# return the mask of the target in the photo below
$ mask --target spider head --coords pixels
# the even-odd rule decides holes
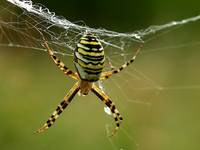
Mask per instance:
[[[83,95],[88,95],[89,92],[92,88],[93,83],[88,81],[81,80],[80,83],[80,94]]]

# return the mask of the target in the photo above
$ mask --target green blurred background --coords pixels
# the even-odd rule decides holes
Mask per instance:
[[[90,150],[133,150],[137,149],[142,150],[199,150],[200,128],[200,100],[200,82],[199,75],[200,53],[199,49],[200,45],[200,21],[198,21],[181,27],[168,33],[162,34],[150,41],[144,44],[144,48],[138,57],[134,67],[127,68],[124,72],[105,82],[104,87],[106,92],[116,104],[118,108],[124,117],[123,124],[116,136],[109,138],[106,135],[106,125],[114,127],[113,119],[104,113],[103,109],[103,105],[97,97],[91,94],[85,97],[76,96],[75,99],[52,128],[43,134],[37,135],[32,133],[43,124],[66,93],[72,86],[74,82],[62,74],[51,61],[47,53],[35,50],[4,47],[0,47],[0,150],[53,150],[57,149]],[[83,20],[88,26],[98,28],[99,27],[121,32],[129,32],[145,28],[154,24],[163,24],[167,22],[194,16],[200,14],[200,1],[194,0],[170,0],[166,1],[154,0],[149,1],[145,0],[141,1],[131,0],[84,0],[35,1],[33,2],[40,2],[58,14],[64,16],[72,22]],[[72,61],[65,61],[72,68],[73,66]],[[135,68],[144,75],[134,71]],[[137,77],[132,78],[135,72]],[[150,88],[145,88],[146,83]],[[0,4],[5,2],[1,0]]]

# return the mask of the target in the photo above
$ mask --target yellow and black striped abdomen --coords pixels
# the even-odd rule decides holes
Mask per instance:
[[[99,80],[99,78],[103,69],[104,65],[105,58],[104,55],[104,51],[102,46],[99,40],[92,34],[87,34],[82,37],[77,45],[77,46],[74,53],[74,58],[75,66],[79,75],[82,80],[84,80],[92,82]]]

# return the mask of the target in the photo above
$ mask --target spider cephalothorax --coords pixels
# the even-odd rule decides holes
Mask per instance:
[[[110,108],[110,110],[116,123],[116,127],[113,132],[112,135],[116,132],[119,127],[122,120],[122,117],[117,109],[115,105],[105,93],[94,84],[95,82],[99,80],[101,81],[107,79],[113,75],[114,74],[118,73],[133,62],[134,62],[135,59],[141,47],[137,49],[137,50],[134,56],[128,61],[120,67],[117,69],[112,69],[111,71],[103,72],[105,58],[104,54],[104,50],[102,46],[100,41],[95,35],[87,33],[81,37],[74,52],[74,62],[77,73],[75,73],[65,66],[65,65],[60,59],[55,56],[52,50],[49,46],[47,41],[44,38],[44,47],[47,49],[50,56],[58,67],[59,68],[64,72],[64,74],[76,80],[78,80],[63,99],[63,100],[57,107],[45,124],[35,132],[40,133],[52,126],[56,120],[63,111],[73,99],[75,95],[79,92],[83,95],[86,95],[91,91],[104,102],[105,105]]]

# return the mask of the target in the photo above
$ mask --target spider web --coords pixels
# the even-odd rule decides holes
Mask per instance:
[[[87,32],[93,33],[99,37],[104,46],[105,50],[110,49],[116,53],[116,55],[120,55],[122,56],[127,53],[126,50],[132,46],[137,43],[145,43],[154,38],[155,33],[159,32],[163,32],[169,29],[193,22],[200,20],[200,15],[178,21],[174,21],[161,25],[154,25],[147,28],[130,33],[121,33],[100,28],[100,29],[91,28],[85,25],[81,25],[75,24],[60,16],[56,16],[54,12],[52,12],[47,8],[41,4],[33,4],[31,0],[6,0],[9,2],[22,9],[19,13],[13,12],[9,5],[9,9],[4,7],[1,8],[1,14],[5,14],[7,15],[6,19],[1,18],[0,22],[1,28],[1,45],[3,45],[3,40],[6,45],[17,47],[22,47],[41,50],[47,51],[41,46],[41,35],[37,32],[39,31],[44,34],[48,41],[48,42],[53,44],[57,47],[63,47],[54,51],[64,55],[69,55],[71,56],[77,42],[81,36]],[[20,38],[13,38],[13,34]]]
[[[155,103],[153,99],[160,97],[164,92],[175,91],[180,91],[183,93],[189,90],[200,90],[200,83],[196,77],[192,80],[181,83],[168,83],[164,74],[167,73],[164,69],[177,62],[170,62],[171,58],[181,54],[182,48],[192,48],[196,49],[200,46],[200,41],[183,42],[170,44],[164,40],[158,40],[159,37],[171,37],[170,34],[180,33],[182,26],[200,20],[200,15],[176,21],[172,21],[162,25],[154,25],[147,28],[129,33],[121,33],[100,28],[91,28],[83,24],[76,24],[71,22],[63,17],[59,16],[41,4],[34,4],[29,0],[6,0],[14,5],[7,4],[1,7],[0,30],[0,45],[4,46],[24,48],[46,51],[41,44],[43,40],[40,32],[44,35],[51,47],[54,49],[55,53],[70,57],[73,56],[73,51],[79,38],[86,32],[91,32],[98,36],[103,44],[106,53],[107,61],[111,66],[107,65],[106,69],[109,70],[113,67],[117,67],[127,61],[135,53],[130,50],[134,50],[143,43],[144,47],[137,59],[137,64],[124,70],[123,78],[117,75],[116,77],[110,79],[109,82],[99,83],[99,87],[105,91],[111,93],[119,92],[121,96],[111,95],[112,99],[123,99],[124,101],[117,102],[123,107],[121,111],[126,112],[126,109],[131,107],[137,104],[148,112],[151,110],[151,106]],[[141,148],[134,138],[134,133],[127,131],[129,124],[122,128],[123,134],[126,138],[133,142],[138,149]],[[124,149],[117,145],[112,139],[108,138],[114,149]],[[164,59],[162,64],[163,68],[156,64],[156,59]],[[134,83],[134,86],[129,86],[132,90],[124,90],[129,83]],[[144,68],[139,63],[143,61],[149,69]],[[106,124],[106,131],[110,133],[110,126]],[[159,41],[161,44],[156,48],[154,47],[155,43]],[[153,65],[156,65],[156,67],[147,63],[152,62],[152,58],[155,58]],[[156,71],[158,66],[161,71]],[[110,113],[106,108],[105,113]]]

